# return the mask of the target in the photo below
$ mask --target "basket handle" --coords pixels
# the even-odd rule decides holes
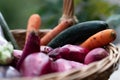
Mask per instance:
[[[63,0],[63,13],[60,19],[60,22],[67,19],[71,20],[73,23],[73,24],[78,23],[78,20],[74,13],[74,0]]]

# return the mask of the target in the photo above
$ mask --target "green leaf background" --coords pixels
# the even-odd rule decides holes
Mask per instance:
[[[59,20],[62,15],[62,5],[63,0],[0,0],[0,10],[4,16],[11,30],[12,29],[25,29],[27,25],[27,21],[30,15],[36,13],[40,15],[42,19],[42,24],[41,28],[43,29],[50,28],[54,28],[57,24]],[[114,5],[109,3],[105,0],[74,0],[75,4],[75,14],[80,22],[91,20],[105,20],[111,15],[117,13],[119,13],[119,7],[118,5]]]

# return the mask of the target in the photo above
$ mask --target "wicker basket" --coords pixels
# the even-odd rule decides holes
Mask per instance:
[[[110,52],[109,53],[110,55],[104,59],[100,61],[92,63],[85,67],[81,69],[76,69],[66,72],[58,73],[54,73],[46,75],[39,77],[35,78],[37,77],[34,77],[33,80],[35,79],[38,80],[36,79],[45,80],[108,80],[111,74],[116,70],[117,70],[119,62],[120,56],[119,50],[116,46],[111,43],[107,46],[106,45],[106,50]],[[18,44],[22,49],[23,47],[25,38],[26,30],[11,30],[11,31],[15,38]],[[48,29],[44,29],[46,30],[41,30],[39,31],[40,37],[44,36],[48,31],[51,31]],[[19,80],[25,80],[28,78],[18,78],[20,79],[16,79]]]
[[[108,80],[111,74],[116,70],[117,70],[119,64],[120,56],[119,50],[116,46],[111,43],[110,44],[106,46],[106,50],[108,51],[110,55],[107,57],[97,62],[94,62],[85,67],[71,70],[69,71],[58,73],[53,73],[44,75],[40,77],[27,78],[27,77],[16,78],[10,79],[8,80]],[[76,16],[75,18],[73,11],[74,12],[73,0],[64,0],[64,9],[62,17],[61,16],[60,21],[65,19],[69,19],[73,20],[74,23],[77,22]],[[18,43],[18,47],[19,45],[22,50],[25,43],[26,30],[22,30],[18,29],[19,30],[11,30],[12,33],[15,38],[17,43]],[[48,29],[43,29],[45,30],[40,30],[39,32],[39,36],[42,37],[48,32],[51,30]],[[69,6],[69,8],[67,4],[71,5]]]

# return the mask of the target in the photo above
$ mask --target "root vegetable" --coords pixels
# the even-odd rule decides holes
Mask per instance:
[[[87,64],[97,61],[98,61],[108,56],[109,54],[105,49],[101,48],[96,48],[92,50],[86,55],[84,63]]]
[[[79,62],[83,63],[84,61],[84,59],[86,55],[86,54],[90,51],[86,49],[79,46],[67,44],[68,45],[66,45],[62,47],[57,48],[53,50],[49,53],[47,54],[55,60],[60,58],[64,58],[65,59]]]
[[[22,64],[22,66],[20,68],[20,72],[21,72],[23,76],[30,76],[28,77],[39,76],[45,74],[47,74],[51,72],[51,66],[50,68],[51,64],[51,59],[49,58],[50,57],[45,54],[41,52],[37,53],[34,53],[27,56]]]
[[[59,59],[55,61],[52,65],[52,70],[55,72],[61,72],[68,71],[72,69],[79,68],[81,68],[86,65],[83,64],[78,62],[62,59]]]

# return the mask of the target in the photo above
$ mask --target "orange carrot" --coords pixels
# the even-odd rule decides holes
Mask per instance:
[[[110,43],[111,42],[113,42],[116,38],[116,34],[115,30],[111,29],[105,29],[107,30],[103,30],[97,33],[90,37],[84,42],[81,44],[79,45],[90,50],[95,48],[104,46]]]
[[[72,25],[72,21],[66,20],[61,21],[55,28],[54,28],[43,37],[41,39],[41,43],[40,41],[41,45],[46,45],[58,34],[62,31],[66,29],[67,28]]]
[[[27,38],[31,31],[32,33],[33,29],[34,31],[38,31],[41,25],[41,17],[37,14],[33,14],[29,17],[27,27],[26,38],[27,41]]]

